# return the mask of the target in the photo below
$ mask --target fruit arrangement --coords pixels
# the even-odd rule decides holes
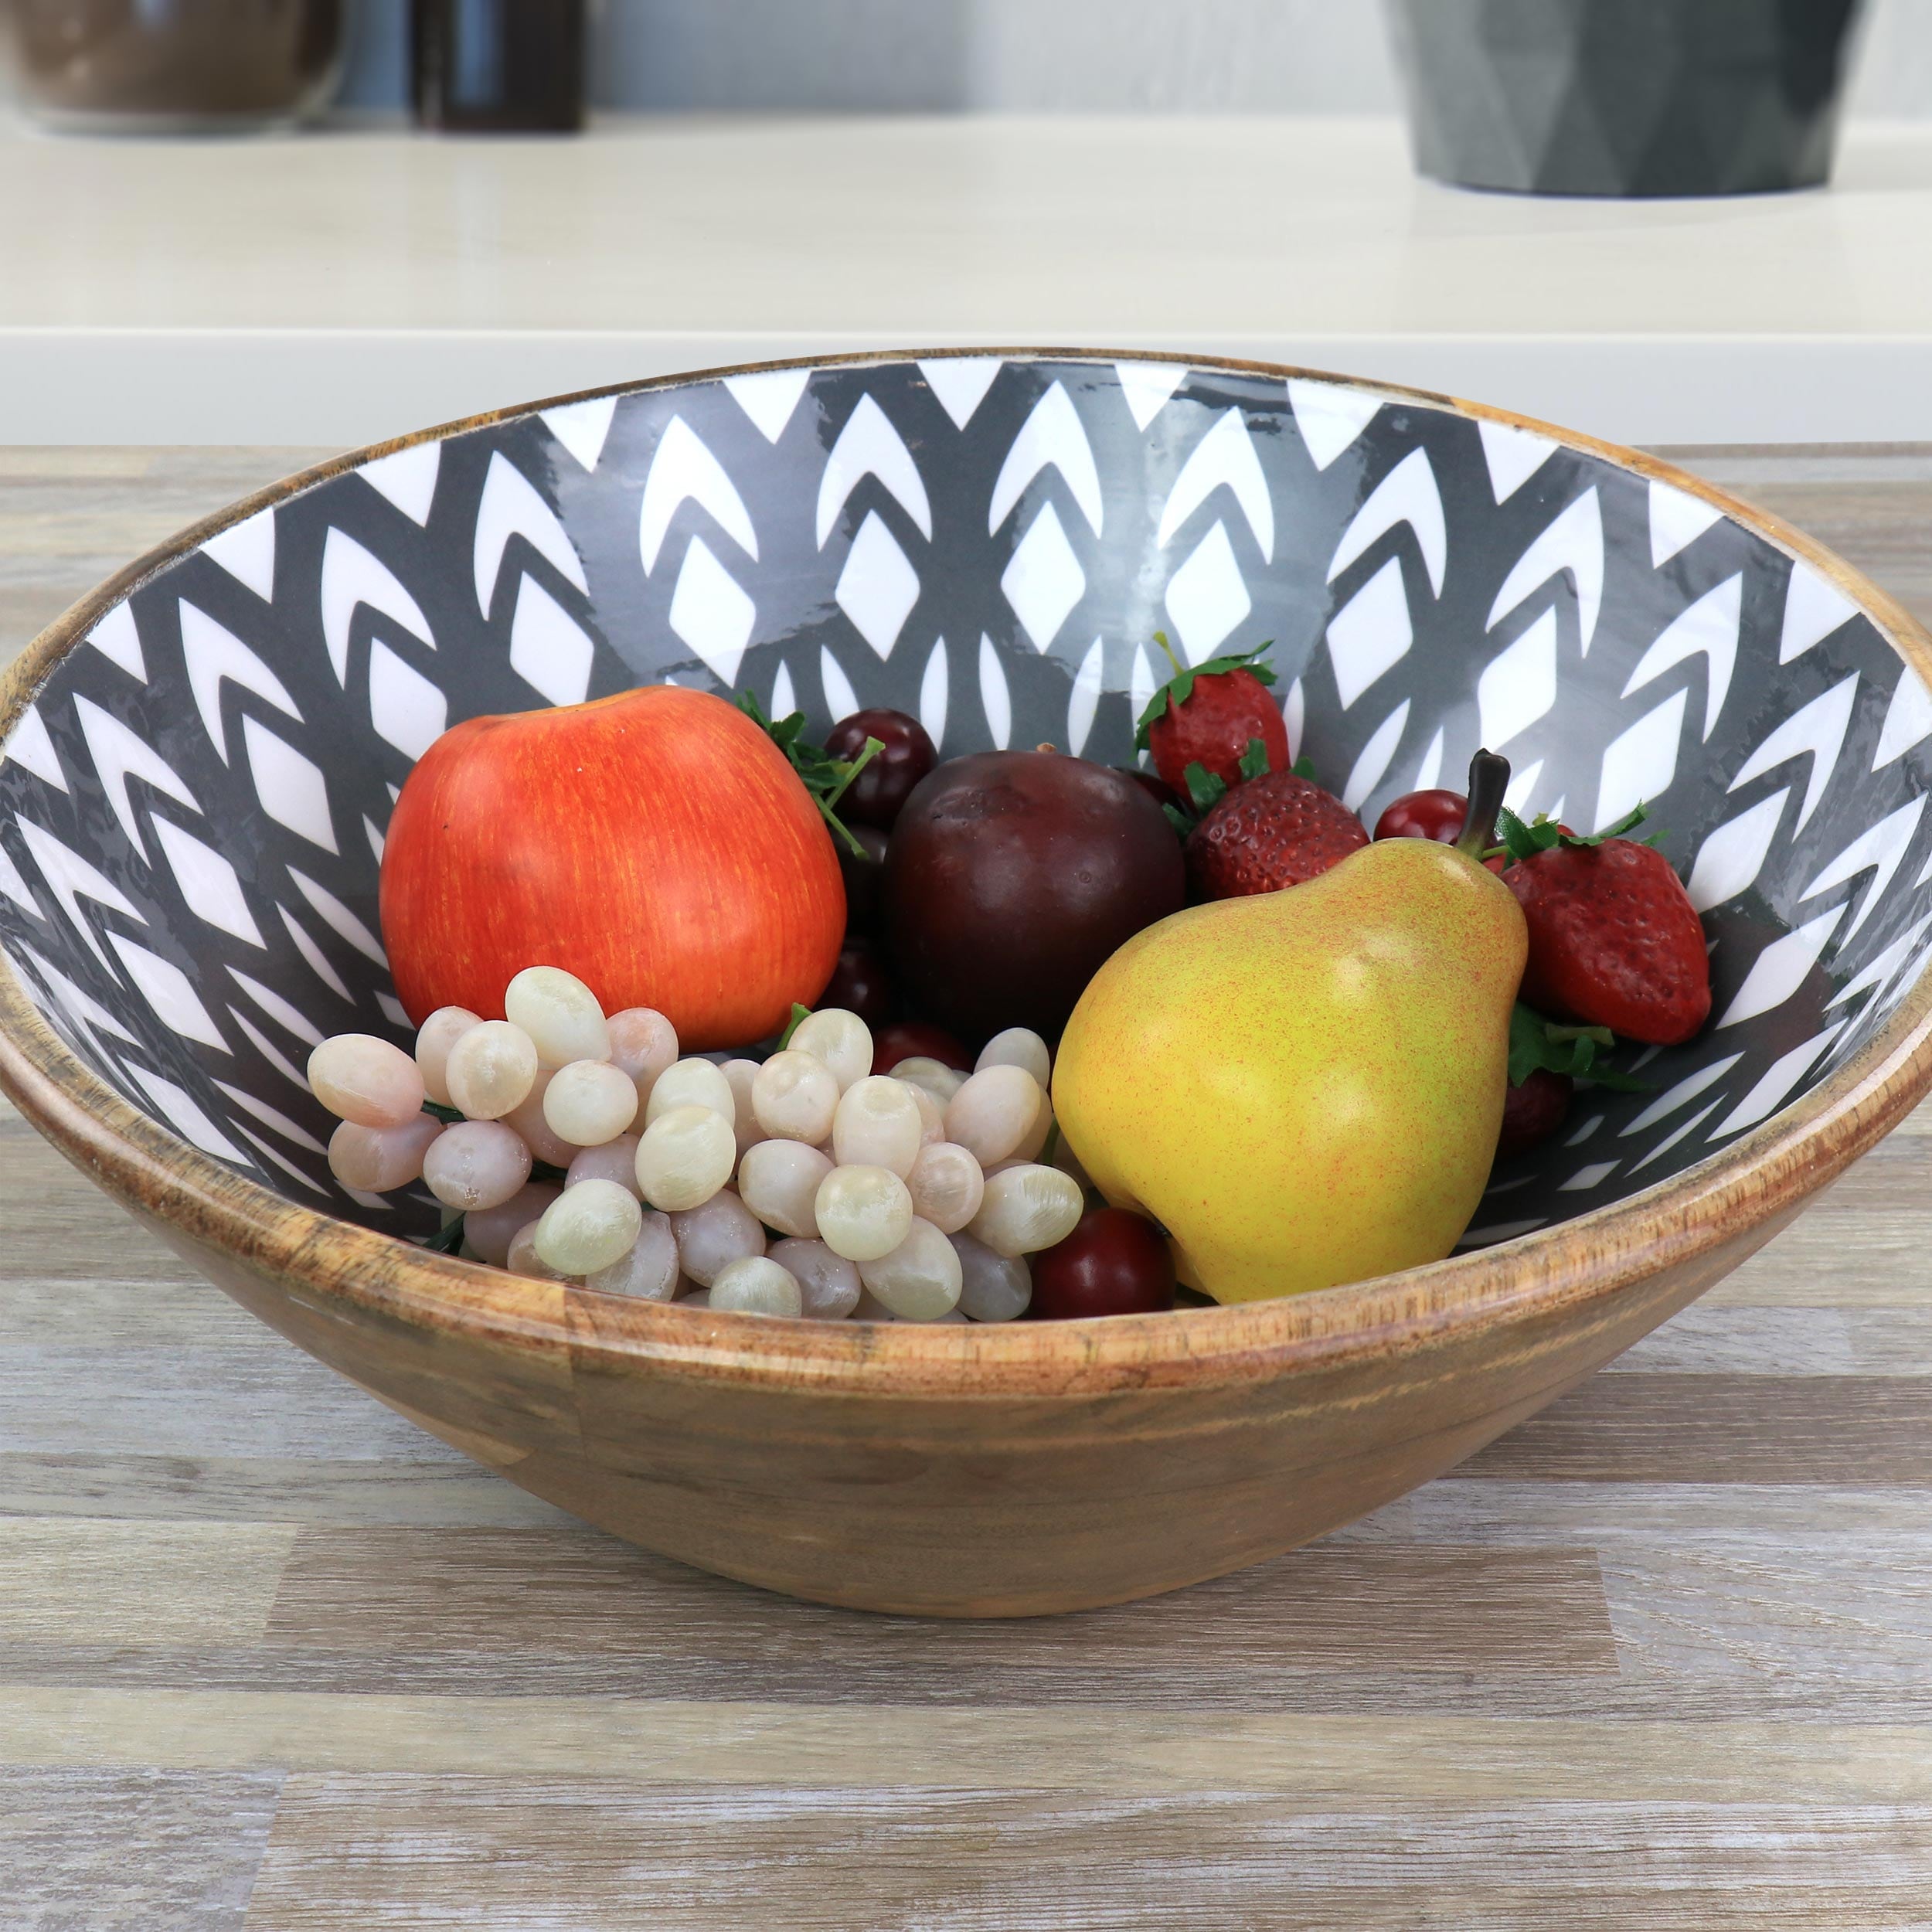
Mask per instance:
[[[1503,808],[1507,763],[1478,752],[1467,794],[1434,789],[1396,801],[1369,830],[1291,755],[1267,665],[1254,652],[1182,666],[1146,708],[1137,741],[1155,769],[1117,770],[1043,747],[942,760],[918,722],[893,710],[859,711],[811,745],[802,721],[674,686],[454,727],[428,750],[398,798],[382,865],[381,920],[413,1049],[360,1033],[325,1040],[307,1070],[314,1094],[339,1120],[328,1151],[337,1179],[366,1197],[421,1189],[444,1209],[434,1247],[521,1274],[657,1302],[801,1318],[994,1322],[1158,1311],[1189,1295],[1226,1303],[1314,1290],[1441,1257],[1462,1235],[1493,1167],[1558,1130],[1578,1082],[1635,1086],[1610,1058],[1619,1040],[1677,1044],[1705,1023],[1711,1001],[1702,924],[1667,859],[1628,822],[1591,837]]]

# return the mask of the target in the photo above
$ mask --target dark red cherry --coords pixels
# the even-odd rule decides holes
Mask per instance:
[[[1185,810],[1184,802],[1178,793],[1155,772],[1131,767],[1115,767],[1148,794],[1159,804]]]
[[[871,825],[856,825],[848,827],[862,851],[855,854],[844,840],[835,837],[846,896],[848,934],[875,935],[878,930],[884,860],[888,845],[887,835]]]
[[[1419,838],[1451,844],[1461,835],[1467,816],[1468,801],[1464,794],[1449,790],[1436,789],[1413,792],[1395,800],[1385,809],[1376,823],[1373,836],[1377,841],[1396,838]]]
[[[883,958],[869,939],[849,937],[827,984],[815,1005],[818,1008],[837,1007],[852,1011],[875,1031],[886,1026],[892,1009],[892,985]]]
[[[890,830],[911,791],[938,763],[937,750],[918,720],[896,710],[881,708],[858,711],[833,726],[824,747],[832,757],[844,761],[858,758],[869,736],[879,740],[882,747],[859,772],[834,808],[844,823]]]
[[[1177,1280],[1167,1240],[1152,1222],[1128,1209],[1109,1207],[1089,1211],[1066,1240],[1032,1258],[1032,1292],[1029,1312],[1030,1318],[1050,1320],[1166,1311],[1174,1307]]]
[[[886,1026],[875,1033],[872,1073],[885,1074],[904,1060],[917,1057],[931,1058],[963,1073],[972,1071],[973,1058],[953,1035],[935,1026],[917,1021],[900,1021]]]
[[[1539,1144],[1559,1130],[1567,1114],[1573,1091],[1573,1080],[1542,1067],[1532,1070],[1521,1083],[1508,1088],[1496,1155],[1498,1161],[1508,1159]]]

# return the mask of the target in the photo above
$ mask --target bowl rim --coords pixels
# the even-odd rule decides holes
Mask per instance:
[[[434,1253],[294,1201],[238,1174],[131,1107],[57,1038],[0,954],[0,1087],[65,1156],[163,1235],[219,1251],[335,1319],[356,1308],[454,1340],[546,1359],[553,1367],[862,1396],[1036,1399],[1231,1386],[1320,1367],[1396,1358],[1514,1322],[1576,1315],[1644,1279],[1770,1236],[1811,1194],[1876,1143],[1932,1088],[1932,971],[1923,971],[1872,1039],[1818,1085],[1723,1149],[1622,1200],[1488,1247],[1361,1282],[1272,1301],[1066,1322],[926,1326],[780,1320],[638,1301],[528,1278]],[[112,607],[223,530],[343,474],[396,452],[570,404],[779,370],[842,369],[969,357],[1102,365],[1154,362],[1337,386],[1529,432],[1699,498],[1834,583],[1870,621],[1907,666],[1932,685],[1932,636],[1893,598],[1829,549],[1776,516],[1661,458],[1519,413],[1427,389],[1267,362],[1143,349],[959,346],[810,355],[719,367],[609,385],[475,414],[345,453],[282,478],[185,527],[105,579],[36,636],[0,679],[0,741],[63,660]]]

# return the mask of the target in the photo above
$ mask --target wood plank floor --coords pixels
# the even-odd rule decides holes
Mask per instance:
[[[290,1349],[165,1255],[0,1106],[0,1932],[604,1932],[769,1927],[896,1932],[1439,1928],[1927,1928],[1932,1909],[1932,1107],[1854,1169],[1764,1254],[1609,1370],[1445,1479],[1308,1550],[1166,1600],[1079,1617],[1003,1626],[870,1618],[785,1602],[623,1547],[511,1488]],[[303,459],[304,451],[0,451],[0,656],[138,547]],[[1932,619],[1932,451],[1697,452],[1694,464],[1820,533]]]

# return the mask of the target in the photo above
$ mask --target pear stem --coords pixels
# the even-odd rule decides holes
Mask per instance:
[[[1468,784],[1468,804],[1464,828],[1456,842],[1457,849],[1478,862],[1495,842],[1496,821],[1511,772],[1508,759],[1485,749],[1478,750],[1471,763]]]

